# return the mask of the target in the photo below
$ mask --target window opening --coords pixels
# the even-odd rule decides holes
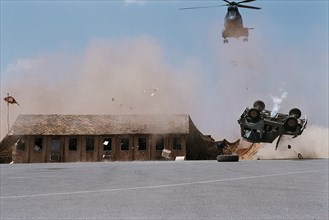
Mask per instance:
[[[177,137],[174,137],[173,142],[174,142],[173,145],[173,149],[176,150],[181,150],[182,148],[181,138]]]
[[[51,152],[59,152],[60,150],[60,139],[58,138],[53,138],[51,141]]]
[[[138,138],[138,150],[143,151],[144,149],[145,151],[147,147],[146,144],[146,138]]]
[[[94,138],[90,137],[91,138],[86,138],[86,151],[94,151]]]
[[[25,140],[20,140],[22,139],[18,140],[15,144],[16,146],[16,150],[24,151],[25,149]]]
[[[111,150],[112,146],[112,139],[110,138],[104,138],[103,141],[103,151],[111,151],[112,149]]]
[[[69,138],[69,151],[77,151],[77,142],[78,144],[77,138]]]
[[[34,141],[34,150],[37,151],[37,152],[42,151],[43,139],[44,138],[35,138]]]
[[[129,138],[121,138],[121,149],[122,151],[126,151],[129,150]]]
[[[162,151],[164,148],[164,138],[163,137],[160,137],[156,138],[156,150],[158,151]]]

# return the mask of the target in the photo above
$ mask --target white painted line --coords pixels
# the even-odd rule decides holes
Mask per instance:
[[[8,196],[0,197],[0,199],[11,199],[22,198],[43,197],[49,196],[70,195],[77,194],[98,193],[110,192],[125,191],[131,190],[150,189],[163,188],[174,187],[185,186],[201,184],[217,183],[221,182],[234,181],[239,180],[254,179],[268,177],[279,176],[295,174],[302,174],[316,172],[321,172],[318,170],[310,170],[306,171],[299,171],[283,173],[273,174],[262,175],[233,178],[226,179],[212,180],[205,181],[189,182],[185,183],[169,184],[160,185],[148,186],[133,187],[127,188],[118,188],[114,189],[98,190],[86,191],[64,192],[44,194],[26,195]]]
[[[55,176],[18,176],[14,177],[10,177],[6,178],[11,180],[14,179],[28,179],[43,178],[53,178],[51,177],[58,178]]]

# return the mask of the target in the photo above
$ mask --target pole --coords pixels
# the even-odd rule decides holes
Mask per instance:
[[[10,109],[9,105],[11,104],[15,104],[19,105],[17,101],[16,101],[14,97],[10,96],[9,97],[9,93],[7,93],[7,97],[4,99],[7,103],[7,120],[8,132],[9,134],[10,124]]]
[[[10,127],[9,122],[9,102],[7,102],[8,109],[7,112],[7,120],[8,130],[8,134],[9,132]],[[9,97],[9,93],[7,93],[7,97]]]

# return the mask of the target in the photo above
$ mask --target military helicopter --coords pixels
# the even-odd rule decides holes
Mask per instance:
[[[226,38],[234,37],[236,38],[243,37],[243,41],[246,42],[248,41],[249,31],[250,30],[254,28],[248,28],[243,26],[243,22],[241,14],[239,12],[238,8],[260,9],[262,8],[252,6],[244,5],[241,4],[256,1],[254,0],[246,0],[238,2],[231,2],[227,0],[222,0],[228,4],[222,5],[206,6],[196,7],[180,8],[180,10],[207,8],[226,6],[228,6],[227,11],[224,22],[224,29],[222,32],[223,41],[224,43],[228,43],[228,39]]]

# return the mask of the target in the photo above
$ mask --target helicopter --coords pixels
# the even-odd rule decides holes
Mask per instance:
[[[246,0],[238,2],[231,2],[227,0],[222,0],[228,4],[222,5],[204,6],[196,7],[180,8],[180,10],[207,8],[226,6],[228,7],[227,10],[224,21],[224,29],[222,32],[223,41],[224,43],[228,43],[228,39],[226,38],[231,38],[233,37],[238,38],[243,37],[243,41],[246,42],[248,41],[249,31],[250,30],[254,28],[248,28],[243,26],[243,22],[241,14],[239,12],[238,8],[258,9],[262,9],[261,8],[252,6],[244,5],[242,4],[245,3],[252,2],[256,0]]]

